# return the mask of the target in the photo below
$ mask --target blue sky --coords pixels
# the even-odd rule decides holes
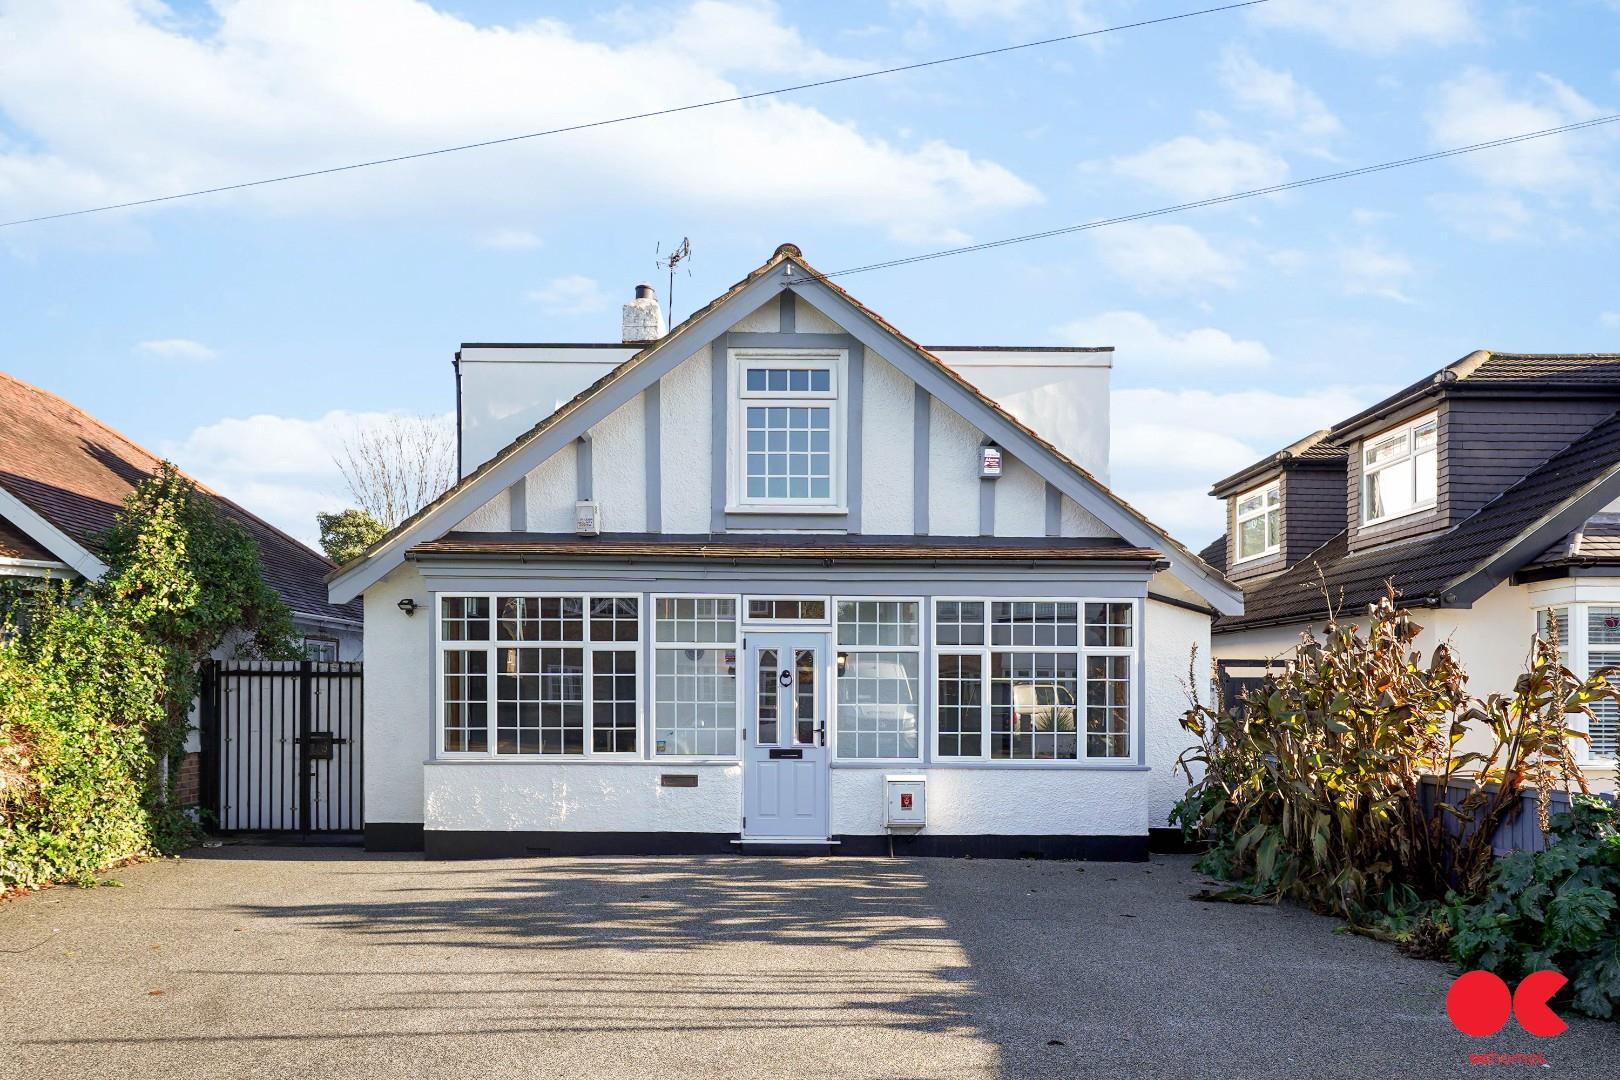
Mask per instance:
[[[234,194],[0,230],[1,368],[68,398],[302,537],[313,538],[312,512],[345,502],[330,457],[344,429],[377,412],[446,413],[453,403],[450,358],[461,340],[612,340],[631,285],[654,276],[655,247],[690,235],[696,257],[676,285],[677,318],[793,240],[824,271],[1175,203],[1620,111],[1620,1],[1275,0],[1251,9],[773,99]],[[1260,200],[845,279],[843,285],[926,343],[1115,344],[1113,482],[1132,501],[1194,545],[1220,529],[1208,482],[1473,349],[1620,351],[1620,125]],[[153,0],[0,1],[0,220],[158,194],[629,113],[1194,9],[1199,0],[900,0],[887,4],[786,4],[733,0],[623,5],[276,0],[164,5]]]

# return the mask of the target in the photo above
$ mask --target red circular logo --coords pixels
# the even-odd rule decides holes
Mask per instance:
[[[1468,1036],[1482,1037],[1493,1035],[1503,1027],[1512,1014],[1512,995],[1506,983],[1495,974],[1487,971],[1471,971],[1457,978],[1448,992],[1446,1002],[1447,1013],[1456,1028]]]

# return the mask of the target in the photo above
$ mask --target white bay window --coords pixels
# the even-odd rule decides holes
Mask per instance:
[[[1589,675],[1605,669],[1620,669],[1620,606],[1581,603],[1538,610],[1538,636],[1557,640],[1565,666],[1578,673]],[[1608,699],[1592,702],[1593,719],[1586,725],[1589,739],[1576,743],[1576,758],[1612,765],[1620,758],[1620,706]],[[1571,726],[1582,726],[1585,721],[1571,717]]]

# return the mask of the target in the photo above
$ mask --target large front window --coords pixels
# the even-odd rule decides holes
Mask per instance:
[[[638,597],[495,595],[440,596],[438,638],[441,686],[441,751],[454,755],[543,756],[632,755],[637,752],[640,721],[638,682],[639,601]]]
[[[937,757],[1017,761],[1126,760],[1132,755],[1132,706],[1136,649],[1135,604],[1129,601],[997,600],[952,599],[935,602],[937,716]]]
[[[741,507],[836,507],[841,497],[840,383],[843,367],[842,354],[745,354],[735,356],[736,413],[733,429],[739,449],[731,503]]]
[[[1279,481],[1238,496],[1235,509],[1235,530],[1237,538],[1236,561],[1258,558],[1280,551],[1281,486]]]
[[[655,600],[654,622],[655,634],[654,747],[656,756],[695,757],[731,757],[737,754],[737,678],[738,636],[737,599],[730,597],[660,597]]]
[[[921,658],[919,603],[914,601],[840,599],[836,604],[837,678],[836,750],[839,758],[915,760],[919,755],[921,723],[919,681]]]
[[[1434,507],[1437,501],[1438,420],[1435,414],[1430,414],[1365,441],[1362,452],[1362,523],[1371,524]]]
[[[1620,669],[1620,606],[1583,604],[1538,611],[1538,633],[1542,638],[1557,639],[1566,666],[1589,675],[1605,669]],[[1588,726],[1588,739],[1584,750],[1577,743],[1576,755],[1611,763],[1620,758],[1620,705],[1605,699],[1591,703],[1593,718]],[[1571,718],[1577,727],[1581,721],[1577,718]]]

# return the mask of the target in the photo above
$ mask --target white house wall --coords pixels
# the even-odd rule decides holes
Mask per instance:
[[[1003,476],[994,482],[994,535],[1001,537],[1037,537],[1046,535],[1046,481],[1026,464],[1009,455],[1004,456]]]
[[[647,530],[647,512],[645,395],[637,395],[590,430],[591,497],[602,507],[603,530],[615,532],[643,532]]]
[[[914,532],[914,441],[915,397],[914,385],[908,377],[881,358],[868,352],[864,359],[864,391],[861,439],[862,474],[861,521],[862,532],[877,535],[902,535]]]
[[[431,686],[436,677],[430,641],[434,617],[433,601],[414,563],[406,562],[365,593],[366,674],[364,700],[364,818],[369,822],[415,822],[423,819],[423,763],[432,753],[433,732],[428,719]],[[397,606],[406,597],[417,602],[417,615],[405,616]]]
[[[1210,618],[1203,613],[1149,600],[1145,606],[1144,640],[1150,643],[1145,660],[1145,759],[1150,771],[1146,776],[1146,804],[1150,828],[1166,827],[1169,811],[1186,790],[1188,779],[1173,767],[1182,752],[1196,740],[1178,722],[1188,707],[1188,677],[1207,680],[1211,647]],[[1197,692],[1207,699],[1207,685],[1198,685]]]
[[[525,477],[527,527],[529,532],[550,533],[572,533],[574,529],[577,488],[576,462],[577,446],[569,444],[531,470]]]
[[[660,380],[661,508],[662,532],[674,534],[708,534],[712,525],[710,450],[712,438],[712,349],[704,347]]]
[[[645,764],[457,762],[438,761],[423,767],[425,820],[429,829],[452,831],[695,833],[715,831],[721,822],[732,823],[733,832],[742,806],[742,768],[740,764],[714,765]],[[664,771],[698,775],[697,787],[663,787],[659,777]]]
[[[975,536],[980,534],[979,469],[978,456],[983,434],[948,406],[936,399],[931,402],[929,445],[929,534],[939,536]]]

